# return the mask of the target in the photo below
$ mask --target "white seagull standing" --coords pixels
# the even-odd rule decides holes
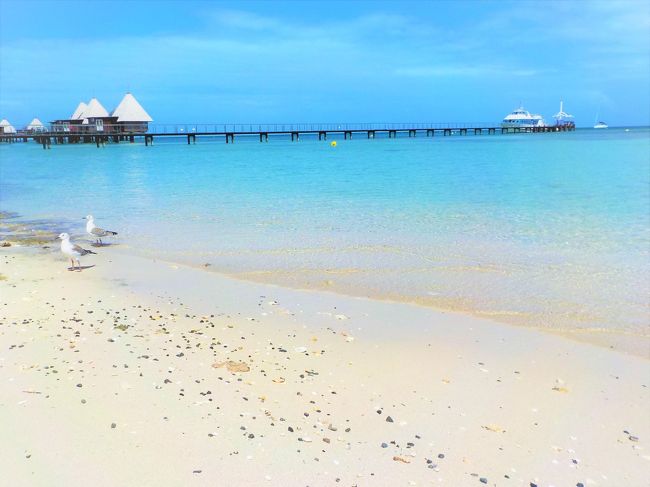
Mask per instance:
[[[96,244],[102,245],[101,237],[116,236],[118,232],[110,231],[106,230],[95,226],[94,219],[93,215],[88,215],[84,218],[87,220],[86,229],[87,233],[92,237],[96,239]]]
[[[68,233],[61,233],[58,237],[61,241],[61,252],[69,256],[72,263],[71,271],[75,269],[75,259],[76,261],[78,270],[81,271],[81,267],[79,257],[84,256],[88,254],[96,254],[95,252],[85,249],[75,244],[70,241],[70,237]]]

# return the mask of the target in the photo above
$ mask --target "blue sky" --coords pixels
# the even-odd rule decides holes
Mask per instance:
[[[36,116],[45,121],[68,117],[79,102],[95,96],[111,111],[126,91],[131,91],[158,123],[230,123],[468,121],[497,121],[519,104],[548,118],[557,111],[560,98],[580,125],[593,125],[597,110],[610,125],[650,125],[650,1],[447,2],[443,1],[306,1],[286,2],[258,1],[222,2],[192,1],[59,1],[53,2],[0,0],[0,115],[20,127]]]

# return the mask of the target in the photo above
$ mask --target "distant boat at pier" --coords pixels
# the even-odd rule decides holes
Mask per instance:
[[[541,115],[532,114],[524,109],[522,105],[504,118],[501,124],[501,128],[522,128],[545,127],[545,122]]]

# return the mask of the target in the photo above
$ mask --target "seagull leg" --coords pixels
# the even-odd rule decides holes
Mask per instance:
[[[71,262],[72,266],[70,270],[73,270],[74,272],[74,266],[75,268],[74,264],[74,260],[75,259],[71,258]]]
[[[81,272],[81,268],[80,261],[81,260],[77,259],[77,269],[80,273]]]
[[[103,244],[102,240],[101,239],[100,237],[99,242],[100,246],[104,245]]]

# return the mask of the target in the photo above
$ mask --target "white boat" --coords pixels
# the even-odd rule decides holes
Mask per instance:
[[[546,125],[541,115],[532,114],[526,110],[521,106],[506,116],[501,123],[501,128],[517,128],[515,127],[525,128],[542,127]]]
[[[608,125],[606,123],[599,120],[599,110],[596,116],[595,122],[594,129],[604,129],[608,128]]]

